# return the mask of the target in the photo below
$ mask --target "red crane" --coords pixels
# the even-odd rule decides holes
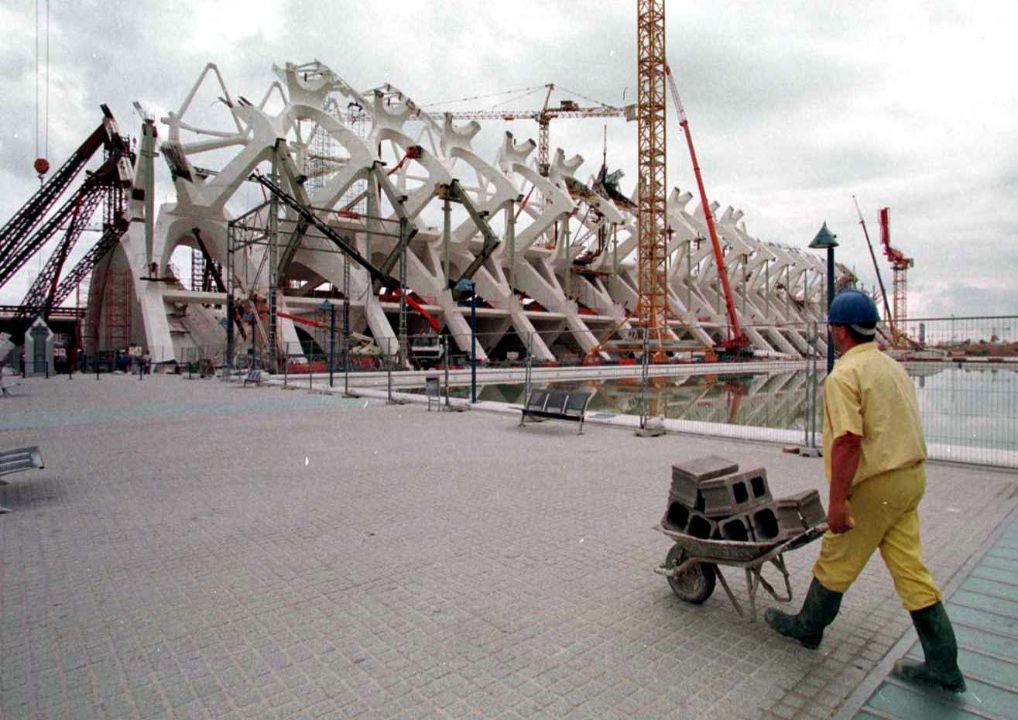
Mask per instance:
[[[745,350],[750,344],[748,339],[742,332],[736,310],[723,254],[714,223],[713,214],[710,208],[695,150],[688,120],[670,67],[666,64],[665,68],[669,87],[681,127],[685,136],[696,180],[702,206],[724,295],[729,323],[729,337],[720,343],[720,347],[723,352],[738,353]]]

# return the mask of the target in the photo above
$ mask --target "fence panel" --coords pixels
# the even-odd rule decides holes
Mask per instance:
[[[629,416],[665,419],[675,428],[736,438],[767,439],[806,445],[817,444],[822,422],[822,380],[826,373],[827,327],[820,321],[813,339],[809,324],[745,325],[740,329],[753,343],[753,353],[731,353],[712,363],[697,336],[674,324],[675,333],[684,338],[668,364],[650,364],[641,372],[642,342],[638,329],[627,331],[591,321],[589,332],[569,325],[564,317],[555,313],[531,314],[535,332],[519,332],[506,319],[479,308],[476,330],[410,336],[404,349],[394,336],[378,342],[363,334],[331,328],[279,346],[273,367],[263,344],[248,337],[235,339],[232,358],[224,343],[178,349],[164,347],[144,349],[155,365],[174,363],[191,377],[238,377],[255,367],[271,373],[283,384],[313,389],[364,387],[383,391],[390,399],[398,392],[424,392],[427,376],[439,375],[444,397],[522,404],[530,387],[584,388],[594,392],[588,410],[593,417]],[[882,322],[877,341],[899,360],[915,383],[931,458],[1018,467],[1018,316],[912,319],[898,327]],[[76,355],[78,370],[96,373],[137,370],[123,350]],[[728,327],[705,327],[716,343],[732,337]]]

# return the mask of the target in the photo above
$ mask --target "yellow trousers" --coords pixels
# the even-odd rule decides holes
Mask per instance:
[[[837,535],[828,532],[823,536],[820,554],[814,566],[814,576],[828,590],[844,593],[862,571],[873,553],[878,547],[894,582],[896,590],[906,610],[913,611],[923,609],[941,601],[941,595],[922,559],[917,509],[925,490],[926,479],[923,463],[912,467],[896,470],[873,477],[853,486],[849,498],[849,509],[855,525],[851,531]]]

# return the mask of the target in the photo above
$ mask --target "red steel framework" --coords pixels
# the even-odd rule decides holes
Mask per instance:
[[[893,344],[897,347],[907,342],[906,326],[907,318],[907,272],[914,264],[914,260],[908,257],[901,251],[891,246],[890,242],[889,221],[889,208],[879,209],[879,221],[881,232],[881,243],[884,254],[889,260],[893,273],[893,308],[892,337]]]
[[[105,317],[105,346],[107,350],[126,350],[132,343],[132,321],[131,317],[132,293],[132,279],[129,270],[122,270],[107,266],[106,278],[102,303],[102,312]]]
[[[668,319],[669,315],[667,280],[668,260],[667,246],[666,187],[665,79],[666,73],[664,0],[638,0],[637,40],[638,50],[638,198],[637,217],[638,239],[638,294],[637,315],[639,323],[646,331],[655,361],[665,360],[664,342],[669,335]]]

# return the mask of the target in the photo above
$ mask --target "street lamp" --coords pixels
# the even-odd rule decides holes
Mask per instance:
[[[830,232],[824,222],[821,228],[809,245],[809,249],[827,249],[827,279],[826,286],[827,300],[826,306],[829,317],[830,306],[833,300],[834,292],[835,263],[834,256],[834,250],[838,245],[835,235]],[[827,370],[828,374],[832,371],[834,363],[834,346],[828,322],[827,333]]]
[[[454,295],[461,299],[465,299],[469,298],[471,311],[470,315],[471,337],[471,349],[470,353],[471,375],[471,404],[477,403],[476,382],[476,298],[474,282],[468,278],[463,278],[457,282],[454,288]]]

